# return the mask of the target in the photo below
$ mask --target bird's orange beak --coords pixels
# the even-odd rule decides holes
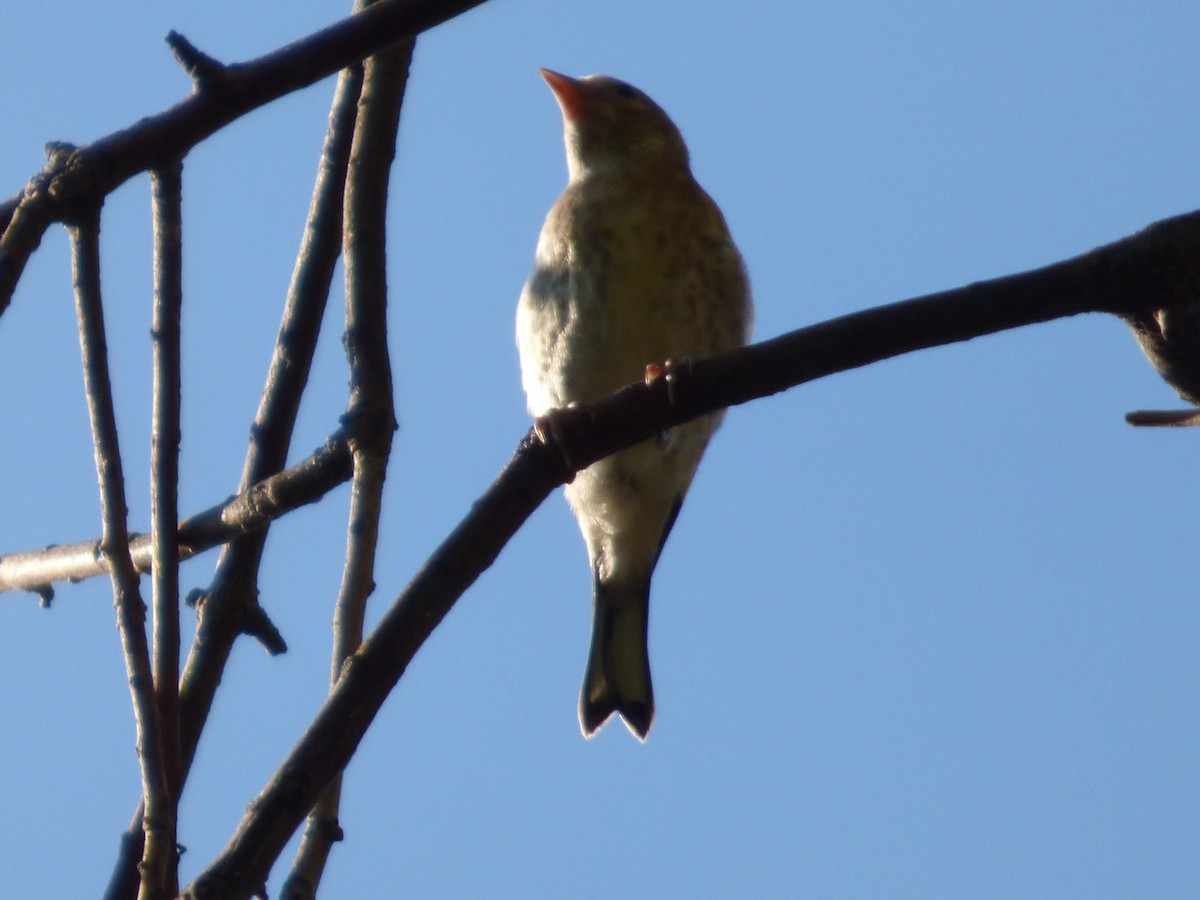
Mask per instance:
[[[539,72],[549,85],[565,115],[569,119],[580,119],[586,110],[586,94],[580,81],[563,74],[544,68],[540,68]]]

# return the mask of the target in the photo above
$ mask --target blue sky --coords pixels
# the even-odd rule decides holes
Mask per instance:
[[[1118,321],[1089,316],[888,361],[733,410],[711,447],[655,576],[650,636],[659,717],[645,746],[614,725],[584,742],[574,712],[590,628],[588,571],[582,542],[561,496],[546,503],[444,622],[388,702],[349,771],[343,828],[325,883],[325,896],[422,896],[1192,897],[1200,894],[1200,608],[1195,599],[1196,432],[1130,429],[1125,411],[1178,405]],[[535,69],[610,73],[640,86],[672,114],[690,145],[696,175],[723,208],[752,273],[759,339],[862,308],[1057,261],[1197,206],[1200,11],[1186,3],[832,3],[751,5],[495,0],[419,41],[400,136],[389,237],[399,422],[373,611],[376,617],[502,466],[527,427],[513,338],[513,314],[543,216],[566,181],[558,110]],[[0,791],[8,811],[0,837],[0,896],[97,896],[138,795],[133,729],[107,581],[62,587],[50,612],[25,595],[0,596]],[[333,86],[331,79],[250,116],[198,148],[185,163],[185,392],[183,509],[204,509],[234,490],[303,222]],[[261,54],[342,14],[337,3],[17,3],[5,8],[12,44],[0,59],[0,196],[12,195],[40,165],[46,140],[90,141],[177,101],[189,86],[160,39],[172,27],[228,62]],[[346,490],[276,526],[268,546],[261,597],[292,649],[273,659],[247,639],[236,648],[181,811],[185,879],[210,860],[320,703],[327,681],[330,608],[340,577]],[[74,327],[65,234],[50,232],[0,325],[1,554],[97,534],[98,504]],[[104,222],[105,295],[134,527],[146,528],[150,341],[149,187],[136,179],[108,200]],[[346,383],[335,300],[293,451],[303,457],[337,425]],[[185,564],[185,590],[208,583],[215,555]]]

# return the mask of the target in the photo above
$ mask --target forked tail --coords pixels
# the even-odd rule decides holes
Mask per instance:
[[[604,584],[594,577],[594,621],[591,648],[580,700],[579,718],[584,735],[589,737],[603,725],[614,712],[619,714],[632,733],[640,740],[645,740],[654,718],[654,704],[647,645],[649,594],[649,578],[642,586],[631,588],[614,584]]]

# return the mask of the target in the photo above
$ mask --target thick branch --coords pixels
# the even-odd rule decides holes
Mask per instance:
[[[847,316],[765,342],[761,370],[745,370],[752,382],[740,387],[731,382],[714,386],[734,404],[835,372],[915,350],[1084,312],[1106,311],[1125,317],[1151,317],[1157,307],[1186,305],[1189,291],[1200,297],[1200,273],[1191,270],[1200,262],[1200,214],[1192,213],[1159,223],[1132,237],[1055,266]],[[186,521],[179,526],[183,559],[225,543],[239,533],[256,530],[296,506],[313,502],[351,476],[351,457],[345,437],[340,436],[305,461],[254,486],[251,490]],[[48,596],[53,582],[78,580],[106,573],[96,540],[0,556],[0,591],[25,590]],[[138,571],[149,571],[149,538],[133,534],[130,549]],[[862,320],[867,340],[859,346],[849,346],[837,336]],[[689,395],[700,394],[697,372],[707,367],[696,364],[691,374]],[[1053,296],[1056,279],[1065,291]],[[813,342],[808,335],[833,335]],[[832,358],[837,353],[849,354],[843,361]],[[805,342],[793,351],[793,340]]]
[[[201,82],[203,88],[169,109],[51,161],[46,170],[30,182],[0,239],[0,316],[6,310],[24,267],[50,222],[63,220],[81,203],[103,197],[137,173],[169,165],[212,134],[243,115],[289,93],[308,86],[392,44],[414,36],[481,4],[484,0],[382,0],[368,8],[285,47],[248,62],[225,67],[219,80]],[[8,202],[0,207],[0,217],[10,215]]]
[[[317,716],[246,814],[230,843],[184,895],[193,898],[244,898],[264,883],[273,860],[327,784],[345,767],[382,704],[422,644],[460,596],[495,559],[507,541],[550,492],[592,462],[683,421],[829,375],[913,351],[1085,312],[1106,312],[1128,315],[1167,304],[1196,303],[1200,293],[1200,213],[1161,222],[1130,238],[1053,266],[842,317],[689,366],[674,386],[665,379],[626,388],[580,415],[579,441],[568,447],[552,447],[528,436],[506,468],[395,601],[372,634],[345,665],[340,680]]]

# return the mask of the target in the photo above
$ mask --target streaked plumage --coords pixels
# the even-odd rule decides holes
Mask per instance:
[[[605,75],[574,79],[542,69],[562,109],[570,183],[548,214],[537,246],[535,266],[518,304],[517,337],[529,410],[536,418],[572,402],[588,404],[643,378],[648,364],[701,358],[739,346],[749,338],[751,303],[745,269],[718,208],[692,177],[687,150],[677,128],[654,102],[635,88]],[[635,735],[644,740],[653,720],[654,704],[646,642],[651,575],[703,452],[723,415],[714,413],[591,465],[566,487],[566,495],[583,532],[592,566],[594,617],[592,644],[580,701],[580,723],[589,736],[616,711]]]

